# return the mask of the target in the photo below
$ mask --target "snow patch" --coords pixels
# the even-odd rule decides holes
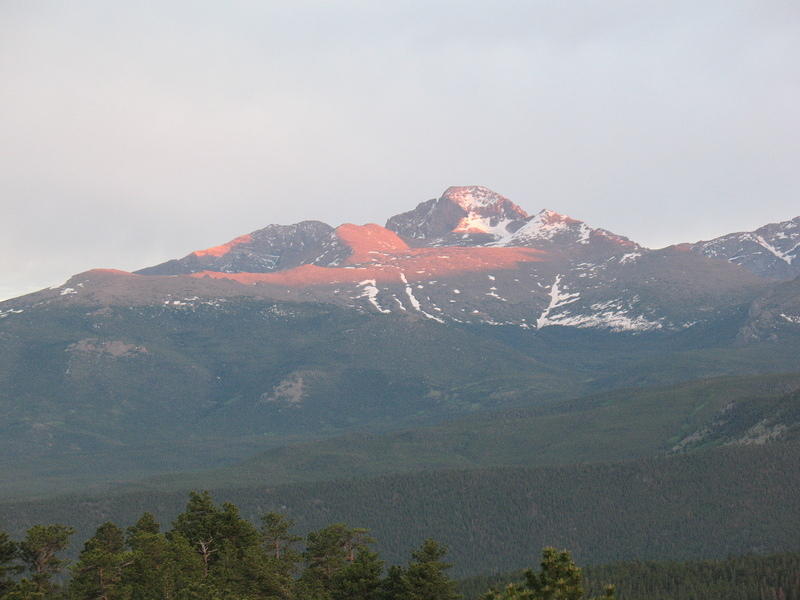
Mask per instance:
[[[384,314],[391,314],[390,310],[382,308],[377,301],[377,298],[379,291],[376,285],[376,280],[372,279],[359,282],[359,286],[363,287],[363,293],[358,297],[361,298],[366,297],[371,304],[380,312]]]
[[[404,274],[401,271],[400,278],[405,286],[405,291],[410,303],[413,308],[424,316],[440,323],[444,323],[444,320],[441,319],[422,310],[420,302],[414,295],[412,288]]]
[[[512,246],[523,245],[527,242],[538,240],[552,241],[556,236],[569,230],[570,224],[568,219],[552,211],[543,210],[516,231],[501,238],[491,245],[496,246]],[[588,231],[580,227],[578,241],[583,244],[588,243],[591,229],[581,223]]]
[[[566,292],[562,292],[559,286],[562,278],[559,273],[551,286],[549,293],[550,299],[549,304],[541,314],[537,320],[537,330],[552,324],[550,321],[550,315],[554,309],[558,308],[577,301],[580,295],[576,293],[571,294]]]
[[[571,326],[578,328],[606,328],[614,332],[622,332],[626,331],[635,332],[649,331],[663,328],[662,322],[652,321],[641,315],[631,316],[624,310],[608,310],[597,313],[585,315],[575,315],[563,314],[548,318],[547,325]]]
[[[580,224],[579,232],[578,243],[583,244],[587,244],[590,242],[590,238],[592,230],[589,226],[584,223]]]
[[[781,260],[791,265],[794,257],[789,256],[785,253],[776,248],[770,244],[760,235],[754,234],[753,239],[760,245],[767,250],[772,254]]]
[[[643,255],[637,251],[632,253],[628,253],[623,255],[619,260],[619,264],[625,264],[629,262],[635,262],[637,258],[641,257]]]

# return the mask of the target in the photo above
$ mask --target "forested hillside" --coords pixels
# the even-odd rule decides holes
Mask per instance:
[[[379,541],[376,547],[389,562],[400,562],[420,539],[430,536],[450,546],[457,576],[523,568],[540,548],[549,545],[571,549],[580,563],[596,564],[622,560],[717,558],[735,554],[800,550],[800,473],[800,444],[788,443],[762,446],[739,446],[664,458],[618,463],[532,468],[499,468],[415,473],[374,478],[278,486],[264,485],[214,490],[214,497],[240,505],[243,515],[252,518],[269,511],[283,512],[296,521],[301,534],[339,520],[371,529]],[[77,528],[81,540],[107,519],[123,525],[132,523],[143,512],[150,509],[164,523],[179,513],[185,500],[185,492],[138,492],[101,498],[70,497],[32,502],[0,504],[0,525],[17,536],[33,523],[58,522]]]
[[[275,448],[232,467],[192,473],[178,473],[136,482],[132,487],[166,491],[183,489],[314,481],[379,475],[393,472],[497,466],[543,466],[620,461],[682,452],[729,443],[751,442],[759,435],[774,441],[794,437],[800,417],[796,390],[800,387],[800,375],[765,375],[716,378],[660,387],[627,389],[544,405],[475,415],[434,427],[413,429],[380,435],[361,432],[316,442]]]

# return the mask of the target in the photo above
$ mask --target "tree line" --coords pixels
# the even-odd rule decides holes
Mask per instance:
[[[230,502],[217,506],[208,492],[191,492],[185,511],[178,515],[169,530],[164,531],[151,513],[145,513],[126,530],[109,521],[101,525],[86,543],[73,565],[61,557],[75,530],[61,524],[33,525],[18,542],[0,531],[0,600],[459,600],[456,582],[448,574],[447,547],[429,538],[411,553],[407,564],[388,566],[370,547],[374,541],[367,530],[337,523],[309,533],[304,539],[292,533],[293,521],[275,512],[264,514],[258,526],[241,517],[238,507]],[[541,573],[528,572],[525,583],[486,593],[486,600],[547,599],[578,600],[584,598],[581,570],[575,566],[567,552],[545,549]],[[614,598],[610,588],[603,598]]]

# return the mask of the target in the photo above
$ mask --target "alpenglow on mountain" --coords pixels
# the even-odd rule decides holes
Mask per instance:
[[[160,304],[181,310],[231,297],[320,302],[362,311],[426,319],[440,323],[510,325],[534,332],[552,326],[638,332],[684,329],[725,319],[753,300],[767,280],[789,280],[800,274],[800,261],[794,262],[800,246],[800,218],[764,227],[752,233],[733,234],[710,241],[651,250],[616,234],[547,209],[531,215],[508,199],[482,186],[450,187],[440,197],[420,203],[415,209],[389,218],[385,226],[345,224],[335,228],[315,220],[289,225],[271,225],[211,248],[132,273],[94,270],[74,277],[62,287],[37,293],[41,301],[134,305]],[[789,309],[780,318],[792,325],[800,318]],[[1,315],[19,309],[12,300]]]
[[[265,227],[222,244],[133,273],[97,269],[73,276],[65,284],[0,303],[0,454],[5,472],[17,472],[30,490],[57,475],[77,484],[76,469],[91,482],[104,473],[154,473],[170,469],[208,468],[209,462],[247,456],[254,447],[357,430],[385,431],[487,410],[527,407],[605,390],[667,384],[706,377],[797,371],[800,342],[800,280],[795,275],[800,218],[714,241],[650,250],[627,238],[546,209],[529,215],[522,207],[484,187],[456,187],[380,224],[330,226],[317,221]],[[185,453],[171,451],[177,438],[185,440]]]

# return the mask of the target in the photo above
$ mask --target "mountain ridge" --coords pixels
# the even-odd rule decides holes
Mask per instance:
[[[139,273],[100,269],[78,274],[64,284],[0,303],[0,442],[27,473],[61,459],[67,447],[82,456],[96,452],[119,452],[121,469],[163,469],[148,450],[181,432],[191,449],[168,469],[195,468],[199,456],[241,458],[251,450],[292,440],[327,437],[360,429],[375,432],[484,411],[556,402],[593,391],[674,383],[702,377],[800,371],[800,280],[782,281],[755,275],[742,266],[679,246],[650,251],[624,238],[548,210],[530,215],[501,196],[475,188],[451,188],[444,201],[455,246],[441,246],[439,237],[411,238],[377,224],[331,226],[315,221],[266,228]],[[454,231],[464,219],[493,231]]]

